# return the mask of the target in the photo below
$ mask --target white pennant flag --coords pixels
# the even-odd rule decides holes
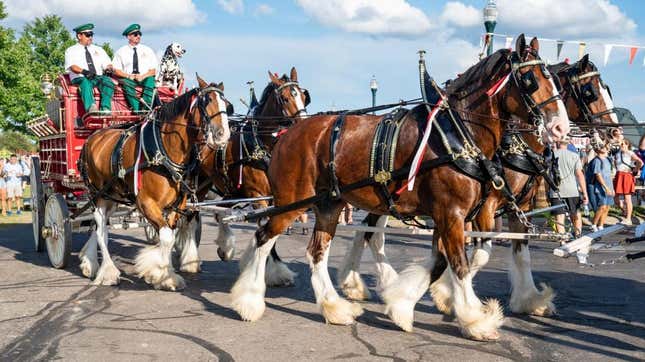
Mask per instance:
[[[605,52],[604,53],[604,66],[606,66],[607,65],[609,56],[613,46],[612,44],[605,44],[604,47]]]
[[[505,44],[505,49],[511,49],[512,43],[513,38],[511,37],[506,37]]]

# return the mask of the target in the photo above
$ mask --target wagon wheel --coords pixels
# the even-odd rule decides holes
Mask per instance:
[[[196,247],[199,247],[201,239],[201,231],[202,225],[201,218],[199,212],[196,212],[191,220],[188,225],[186,225],[178,230],[177,235],[176,233],[175,249],[180,256],[183,250],[184,245],[190,236],[195,240]],[[183,216],[184,220],[182,220],[182,223],[185,222],[185,216]]]
[[[30,176],[31,194],[31,208],[32,222],[35,250],[39,252],[44,252],[45,242],[41,232],[44,222],[45,195],[43,189],[40,168],[40,162],[38,157],[32,157],[32,164]]]
[[[62,195],[57,193],[50,196],[47,201],[44,211],[44,225],[42,233],[45,240],[50,261],[53,267],[60,269],[64,268],[68,261],[71,253],[72,232],[71,223],[69,219],[69,213],[67,205]]]
[[[146,241],[148,244],[155,245],[159,243],[159,236],[157,231],[154,226],[150,223],[146,221],[145,220],[144,230],[146,237]]]

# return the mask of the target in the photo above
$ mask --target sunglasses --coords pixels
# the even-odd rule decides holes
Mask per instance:
[[[92,32],[84,32],[80,33],[83,34],[85,36],[89,38],[89,37],[93,37],[94,33]]]
[[[128,35],[136,36],[140,36],[143,34],[139,31],[136,31],[131,33]]]

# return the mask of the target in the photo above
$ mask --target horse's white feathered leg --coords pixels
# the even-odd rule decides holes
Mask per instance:
[[[510,307],[513,312],[543,316],[548,316],[554,314],[556,310],[554,303],[555,294],[552,288],[543,283],[541,285],[543,291],[539,291],[536,287],[532,276],[530,255],[528,245],[521,242],[514,242],[511,253],[511,259],[509,271],[509,276],[511,283],[511,289]]]
[[[316,263],[313,257],[307,250],[307,255],[312,273],[311,280],[315,295],[317,304],[321,310],[321,312],[327,323],[343,325],[353,324],[357,316],[361,315],[363,311],[359,304],[350,302],[339,296],[334,287],[331,281],[328,270],[329,244],[327,244],[321,259]],[[319,233],[318,230],[313,233]]]
[[[109,253],[108,246],[108,234],[107,225],[109,214],[109,203],[104,200],[98,200],[96,209],[94,211],[94,216],[96,223],[96,239],[101,251],[102,259],[102,263],[92,284],[97,285],[117,285],[120,280],[120,272],[113,262]]]
[[[381,232],[375,232],[370,239],[369,244],[371,251],[376,262],[376,266],[378,275],[378,281],[377,288],[380,292],[388,285],[397,279],[398,275],[387,259],[385,252],[385,233]],[[375,227],[382,228],[386,227],[389,217],[385,215],[379,217]]]
[[[240,316],[242,320],[249,321],[256,321],[263,315],[265,308],[264,295],[266,290],[265,277],[266,260],[270,252],[278,237],[278,235],[268,240],[265,244],[260,247],[257,246],[256,235],[242,257],[240,262],[241,272],[231,291],[231,306]]]
[[[155,289],[160,289],[174,291],[183,289],[185,285],[184,279],[174,272],[171,260],[171,253],[174,242],[173,230],[166,226],[159,229],[159,237],[160,241],[159,245],[148,247],[140,251],[135,260],[135,272],[148,283],[153,285]]]
[[[193,216],[190,222],[184,224],[179,230],[177,234],[177,242],[183,243],[183,247],[181,248],[180,263],[180,271],[190,273],[197,273],[201,271],[201,262],[199,258],[197,243],[195,239],[197,232],[197,228],[201,226],[199,219],[199,214]]]
[[[95,277],[99,266],[98,260],[97,243],[97,234],[96,230],[92,231],[92,232],[90,237],[83,247],[79,254],[80,264],[80,268],[84,276],[91,279]]]

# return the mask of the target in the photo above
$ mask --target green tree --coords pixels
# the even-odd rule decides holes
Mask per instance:
[[[23,40],[16,40],[13,30],[8,28],[0,27],[0,126],[4,129],[13,129],[25,132],[25,122],[36,115],[44,112],[43,96],[40,91],[37,77],[33,72],[33,63],[31,59],[31,50],[28,43]],[[0,20],[7,17],[4,4],[0,1]]]
[[[31,56],[36,74],[40,75],[46,72],[55,75],[64,72],[65,51],[69,46],[73,45],[75,41],[62,22],[61,18],[55,15],[49,15],[42,18],[37,18],[31,23],[27,23],[24,27],[22,37],[29,45],[32,52]]]
[[[16,132],[7,131],[0,133],[0,145],[2,145],[2,148],[7,150],[13,153],[14,152],[27,151],[32,152],[36,151],[37,147],[34,141],[32,140],[24,134]]]
[[[106,51],[107,55],[111,58],[113,58],[114,54],[114,51],[111,46],[109,42],[104,42],[103,44],[99,45],[101,47]]]

